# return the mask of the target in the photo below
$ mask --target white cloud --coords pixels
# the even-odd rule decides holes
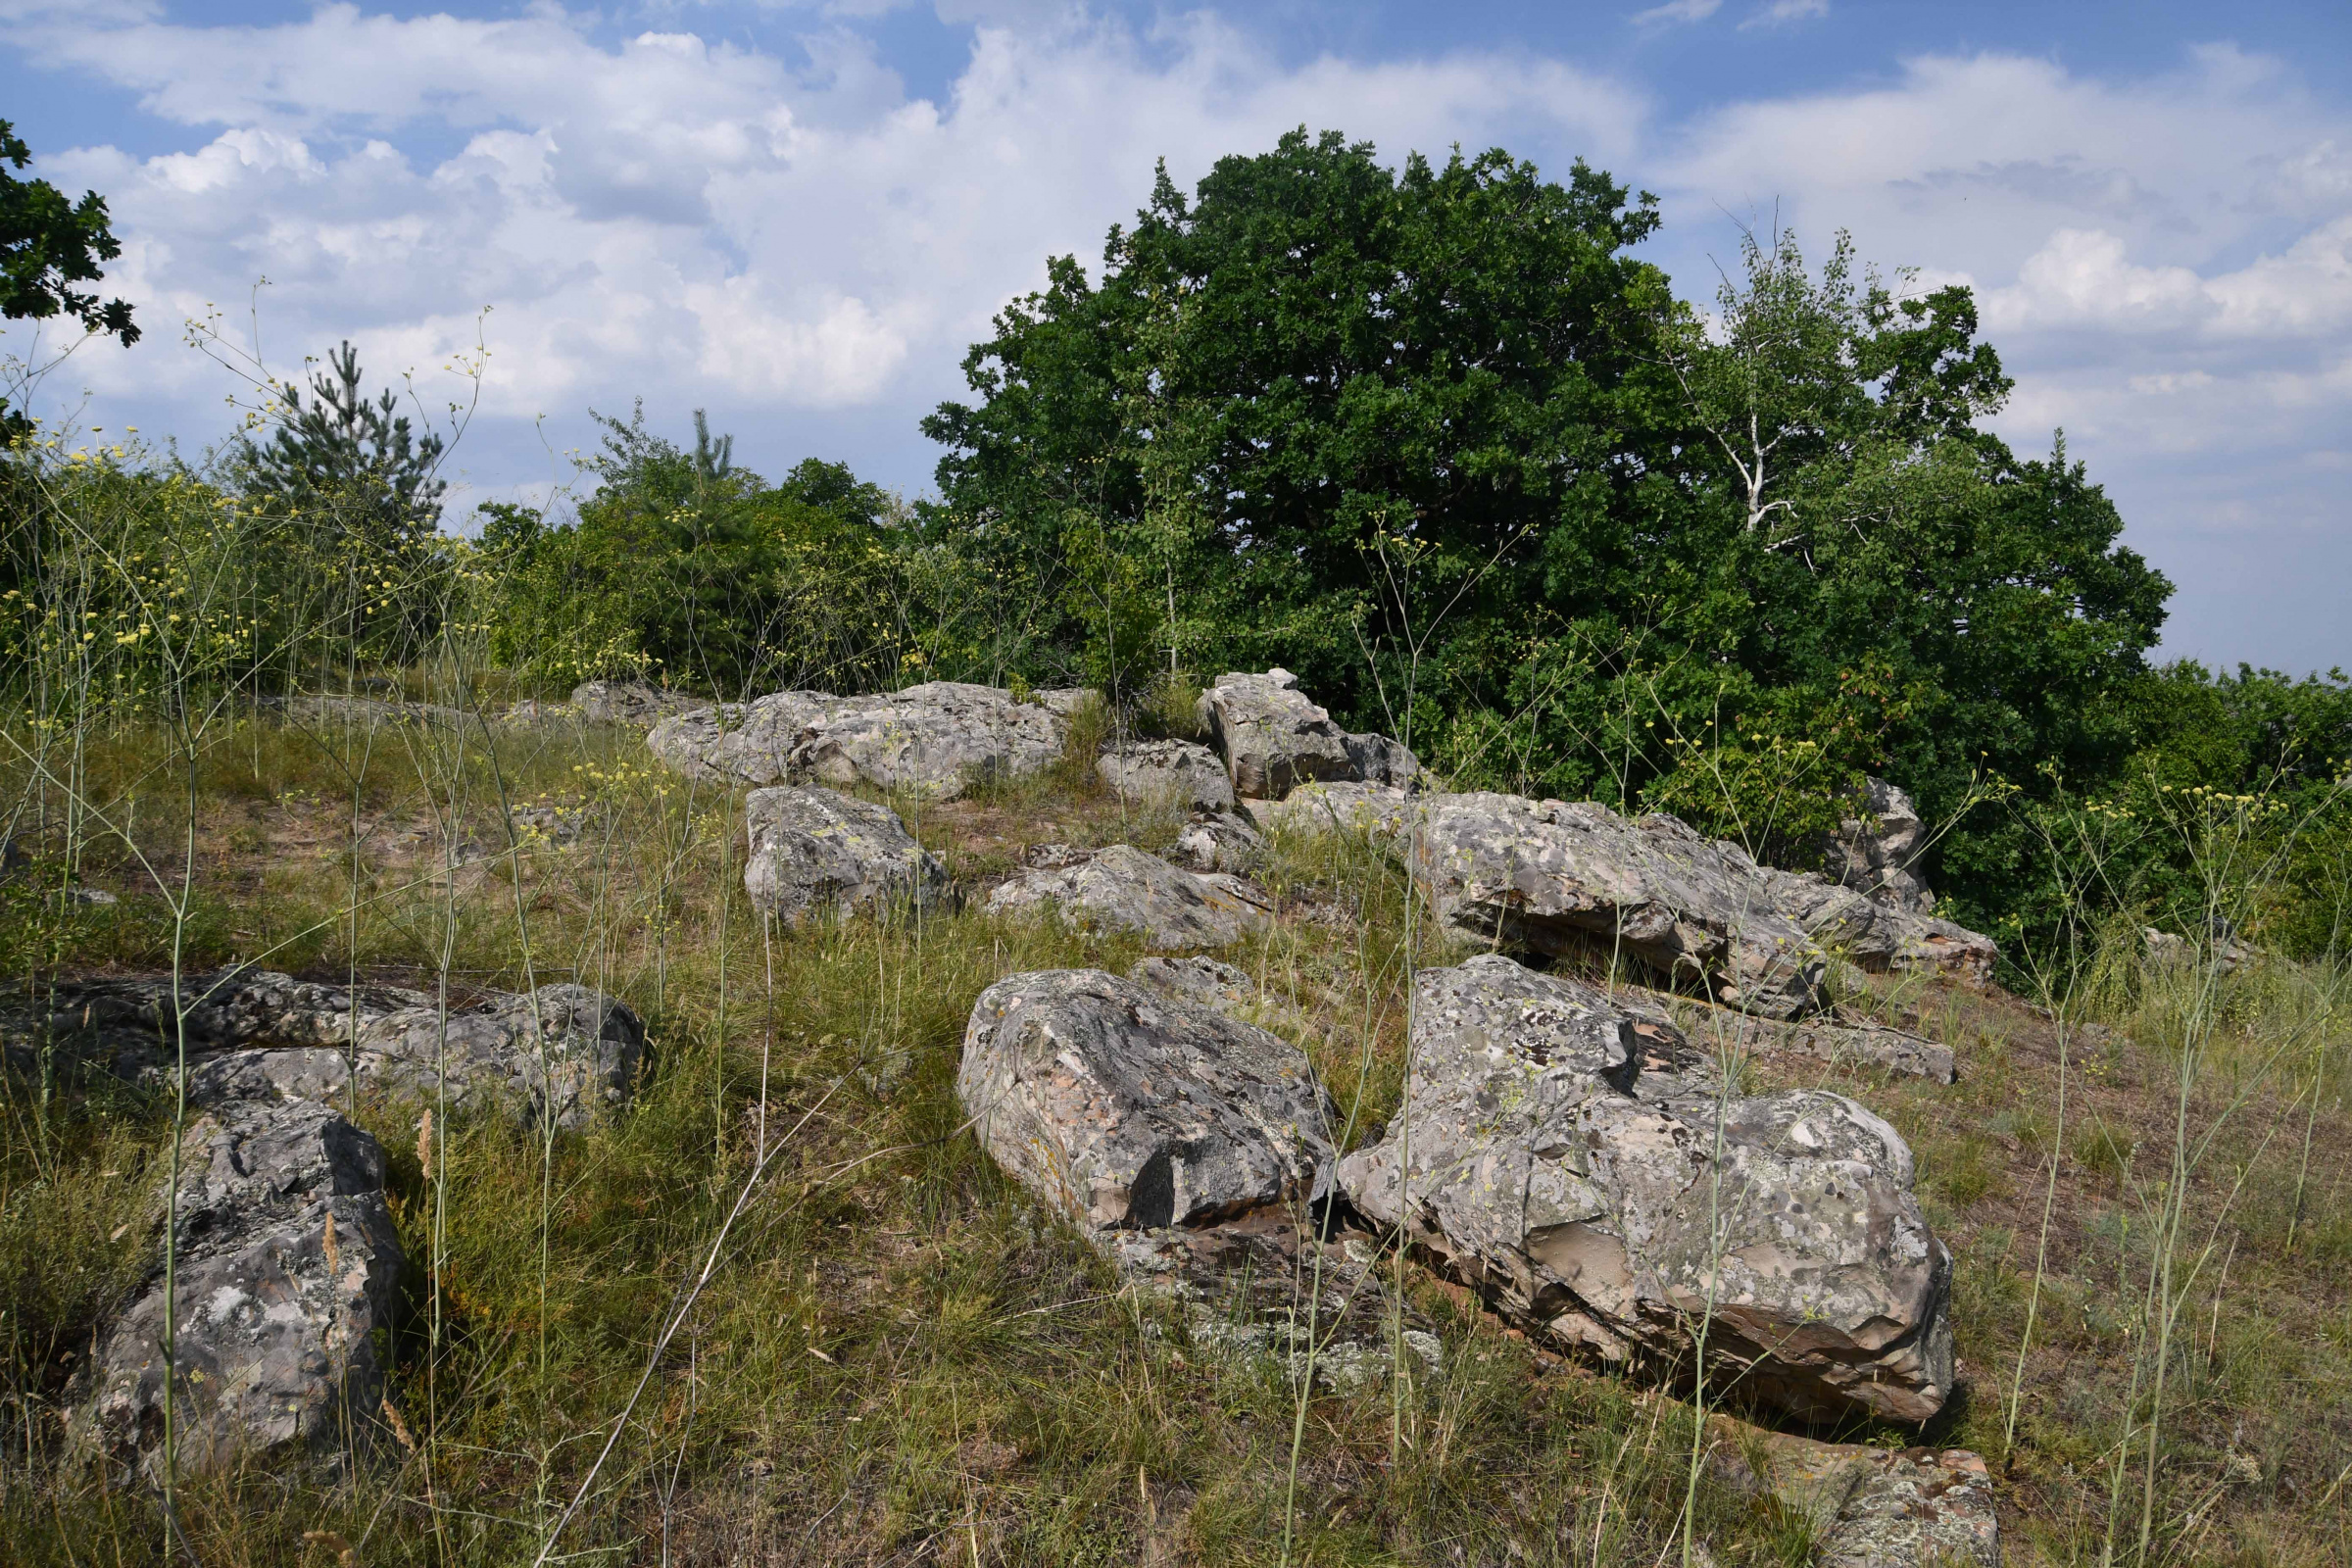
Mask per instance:
[[[1009,296],[1037,285],[1051,251],[1096,260],[1106,225],[1133,213],[1161,155],[1180,183],[1302,122],[1376,139],[1385,156],[1501,143],[1557,171],[1575,154],[1666,194],[1669,224],[1648,250],[1702,298],[1735,246],[1725,212],[1795,224],[1817,256],[1841,225],[1880,263],[1926,263],[1928,282],[1972,282],[2019,390],[2001,429],[2034,449],[2060,423],[2148,540],[2289,527],[2306,537],[2342,517],[2334,467],[2352,424],[2352,116],[2312,99],[2284,65],[2215,45],[2147,79],[2104,78],[2016,55],[1922,57],[1864,86],[1742,101],[1665,126],[1638,85],[1528,53],[1281,64],[1263,42],[1205,16],[1164,16],[1144,35],[1048,3],[990,6],[950,92],[912,99],[870,43],[808,6],[802,66],[700,31],[691,4],[662,13],[659,29],[612,41],[550,2],[499,21],[371,15],[342,3],[278,25],[183,26],[142,0],[110,0],[106,10],[0,0],[14,45],[41,64],[106,79],[193,132],[181,151],[141,159],[102,145],[44,157],[42,173],[107,192],[126,248],[108,284],[135,302],[149,336],[136,350],[85,349],[71,370],[144,425],[201,437],[222,428],[220,372],[172,345],[172,323],[218,307],[240,318],[261,276],[261,340],[282,370],[349,334],[373,372],[436,368],[487,331],[484,413],[465,456],[491,490],[546,472],[533,417],[547,414],[559,448],[641,393],[658,419],[706,404],[756,466],[781,466],[814,448],[918,484],[932,460],[913,421],[960,384],[956,363]],[[1704,22],[1721,0],[1680,0],[1640,14],[1645,24]],[[1776,0],[1745,21],[1795,21],[1827,9],[1813,0]]]
[[[1829,0],[1772,0],[1769,4],[1740,23],[1740,30],[1784,24],[1798,21],[1819,19],[1828,15],[1830,10]]]

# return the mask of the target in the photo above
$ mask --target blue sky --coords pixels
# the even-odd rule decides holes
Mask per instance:
[[[3,0],[5,106],[50,179],[107,193],[127,250],[112,276],[148,330],[134,350],[85,345],[37,383],[36,413],[202,448],[231,428],[240,354],[283,375],[349,335],[373,373],[406,372],[428,409],[474,396],[451,365],[485,343],[478,406],[455,459],[464,501],[577,486],[569,454],[593,442],[590,408],[683,430],[698,406],[765,472],[813,453],[920,493],[936,459],[914,421],[959,386],[959,357],[1004,300],[1037,284],[1049,252],[1098,256],[1104,229],[1139,205],[1159,156],[1183,181],[1301,122],[1376,141],[1384,156],[1500,144],[1554,171],[1581,155],[1662,197],[1668,225],[1645,249],[1689,295],[1706,296],[1745,222],[1790,224],[1818,256],[1843,226],[1870,262],[1974,285],[2019,390],[1996,425],[2022,449],[2043,451],[2055,426],[2125,510],[2129,539],[2178,581],[2168,653],[2307,670],[2352,660],[2352,8],[2338,5],[1922,4],[1858,0],[1671,0],[1658,6],[1267,4],[1232,8],[841,0],[836,4],[399,7]],[[214,310],[230,346],[206,357],[177,328]],[[40,364],[55,350],[17,325],[0,348]]]

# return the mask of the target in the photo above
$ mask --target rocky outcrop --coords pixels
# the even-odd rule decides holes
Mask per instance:
[[[1266,1207],[1307,1200],[1332,1158],[1333,1110],[1298,1048],[1205,1006],[1094,969],[1019,973],[985,990],[971,1012],[957,1081],[957,1095],[984,1150],[1042,1200],[1099,1239],[1118,1230],[1199,1227]]]
[[[901,906],[922,912],[945,899],[949,883],[942,864],[906,831],[900,816],[888,808],[820,788],[786,787],[753,791],[745,805],[750,850],[744,884],[753,904],[794,929],[813,919],[841,919],[856,912]]]
[[[645,1045],[642,1024],[626,1005],[585,986],[553,983],[526,994],[495,992],[443,1004],[431,994],[395,987],[319,985],[267,970],[233,969],[182,978],[177,1007],[169,975],[68,983],[9,1007],[4,1026],[11,1057],[26,1053],[41,1036],[70,1058],[133,1081],[168,1082],[178,1058],[182,1005],[191,1098],[200,1104],[286,1100],[337,1102],[350,1093],[381,1092],[447,1101],[453,1108],[496,1105],[531,1121],[547,1117],[571,1129],[624,1103],[634,1091]]]
[[[985,906],[991,913],[1005,915],[1051,910],[1071,927],[1100,933],[1132,932],[1158,948],[1221,947],[1262,930],[1271,913],[1270,904],[1263,892],[1230,873],[1190,873],[1129,845],[1112,845],[1073,863],[1031,871],[998,887]]]
[[[1217,959],[1201,956],[1183,957],[1146,956],[1131,968],[1129,978],[1165,996],[1197,1004],[1232,1016],[1254,1000],[1257,987],[1246,971]]]
[[[1825,961],[1807,932],[1773,906],[1747,858],[1732,847],[1707,840],[1674,817],[1654,813],[1630,821],[1601,806],[1477,793],[1422,797],[1411,868],[1439,918],[1466,936],[1551,956],[1573,951],[1625,954],[1672,984],[1703,990],[1718,1002],[1766,1016],[1792,1017],[1819,1007]]]
[[[1801,1437],[1748,1429],[1715,1449],[1712,1469],[1734,1491],[1770,1495],[1784,1508],[1806,1518],[1814,1545],[1811,1561],[1821,1568],[1999,1568],[2001,1559],[1994,1489],[1985,1461],[1969,1449],[1890,1449],[1811,1441]]]
[[[1990,938],[1895,903],[1876,901],[1816,873],[1793,873],[1767,867],[1754,868],[1772,906],[1805,931],[1821,949],[1849,960],[1868,973],[1912,972],[1945,977],[1980,988],[1991,985],[1999,951]]]
[[[169,1369],[176,1465],[184,1472],[220,1469],[261,1454],[318,1453],[366,1444],[383,1396],[376,1331],[390,1326],[405,1261],[384,1198],[384,1155],[373,1139],[321,1103],[291,1101],[228,1103],[188,1127],[177,1184],[172,1352]],[[160,1463],[167,1391],[165,1292],[160,1255],[153,1277],[106,1332],[95,1360],[94,1396],[74,1422],[79,1445],[124,1463]]]
[[[1169,858],[1184,868],[1198,872],[1246,873],[1257,864],[1266,849],[1263,837],[1243,818],[1230,812],[1200,813],[1186,825],[1169,853]]]
[[[1099,773],[1117,798],[1130,805],[1181,812],[1230,812],[1236,800],[1223,763],[1205,747],[1185,741],[1162,740],[1130,744],[1102,754],[1097,764]]]
[[[1918,915],[1931,914],[1936,900],[1911,868],[1926,846],[1925,826],[1906,793],[1883,779],[1865,778],[1863,798],[1856,804],[1856,814],[1844,819],[1825,847],[1825,869],[1830,879],[1881,905]]]
[[[808,781],[836,786],[863,783],[879,789],[944,799],[960,793],[977,779],[1027,777],[1054,763],[1061,752],[1067,718],[1087,693],[1043,692],[1023,702],[1003,689],[956,682],[929,682],[892,694],[855,698],[800,691],[773,694],[748,703],[704,707],[663,720],[648,735],[648,747],[670,767],[691,777],[760,784]]]
[[[667,716],[707,705],[707,700],[641,681],[591,680],[574,687],[567,705],[576,718],[592,723],[625,723],[642,727],[651,725]]]
[[[1313,783],[1298,787],[1280,801],[1249,801],[1246,807],[1262,831],[1306,838],[1334,832],[1364,837],[1383,844],[1404,839],[1411,827],[1410,811],[1416,799],[1438,799],[1443,797],[1416,797],[1401,787],[1377,783],[1339,781]]]
[[[1341,1187],[1356,1210],[1403,1235],[1530,1335],[1605,1357],[1685,1364],[1703,1320],[1710,1377],[1805,1416],[1827,1418],[1856,1411],[1919,1422],[1940,1410],[1953,1383],[1953,1349],[1946,1308],[1951,1259],[1928,1228],[1914,1194],[1912,1153],[1893,1129],[1848,1099],[1807,1090],[1727,1099],[1705,1069],[1653,1070],[1637,1020],[1598,992],[1492,955],[1419,975],[1405,1108],[1384,1142],[1347,1156],[1338,1167]]]
[[[1261,673],[1227,672],[1200,695],[1195,718],[1221,757],[1237,796],[1279,801],[1298,785],[1319,780],[1368,781],[1401,786],[1419,772],[1418,762],[1406,747],[1385,736],[1343,732],[1326,710],[1304,696],[1292,672],[1278,668]]]

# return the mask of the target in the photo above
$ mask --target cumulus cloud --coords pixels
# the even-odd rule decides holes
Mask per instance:
[[[729,40],[681,3],[633,35],[549,2],[501,20],[378,15],[338,3],[284,24],[183,24],[145,0],[0,0],[14,46],[39,66],[108,81],[187,133],[180,150],[143,159],[104,145],[48,154],[41,173],[107,192],[126,247],[108,283],[137,304],[149,341],[78,355],[73,374],[144,424],[200,437],[220,424],[218,368],[170,345],[172,323],[219,309],[243,331],[260,277],[259,342],[281,370],[350,335],[379,374],[415,366],[424,378],[484,338],[483,415],[462,457],[493,488],[546,469],[539,415],[557,445],[637,394],[663,419],[706,404],[755,464],[779,466],[814,448],[917,485],[933,456],[913,430],[918,414],[960,389],[957,361],[1009,297],[1039,284],[1049,252],[1097,258],[1105,226],[1132,214],[1162,156],[1180,183],[1302,122],[1376,139],[1385,156],[1502,143],[1556,170],[1578,154],[1665,195],[1669,224],[1650,248],[1689,293],[1706,295],[1737,235],[1723,215],[1795,225],[1818,255],[1841,225],[1879,262],[1928,264],[1922,282],[1970,282],[2020,387],[2001,428],[2031,446],[2062,423],[2147,539],[2327,532],[2352,423],[2352,124],[2279,64],[2216,45],[2152,77],[2121,79],[2011,55],[1923,56],[1861,87],[1754,98],[1668,123],[1638,83],[1529,53],[1291,61],[1211,15],[1165,15],[1141,31],[1055,4],[979,9],[970,53],[945,93],[914,98],[837,3],[787,8],[801,33],[791,59]],[[1647,25],[1706,21],[1721,0],[1675,0],[1637,17]],[[1821,0],[1778,0],[1747,12],[1747,24],[1818,16]]]

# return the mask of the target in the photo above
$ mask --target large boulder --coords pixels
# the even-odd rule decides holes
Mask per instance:
[[[836,786],[863,783],[880,789],[941,799],[956,796],[977,779],[1023,777],[1044,770],[1060,756],[1067,723],[1087,693],[1059,691],[1034,693],[1026,702],[1002,689],[957,682],[928,682],[893,694],[854,697],[796,691],[773,694],[749,703],[713,705],[665,718],[648,735],[648,747],[669,766],[691,777],[760,784],[808,781]]]
[[[1263,673],[1228,672],[1199,697],[1195,716],[1223,760],[1235,793],[1244,798],[1280,800],[1300,784],[1321,780],[1366,781],[1402,786],[1419,772],[1418,762],[1403,745],[1385,736],[1348,733],[1299,690],[1296,675],[1276,667]]]
[[[1906,792],[1883,779],[1868,776],[1854,814],[1844,819],[1826,844],[1825,868],[1830,879],[1858,892],[1874,902],[1917,915],[1931,914],[1936,900],[1911,867],[1926,846],[1926,827]]]
[[[925,911],[945,898],[949,883],[942,864],[906,831],[899,815],[888,808],[822,788],[784,787],[754,791],[745,801],[750,846],[744,883],[754,905],[796,928],[809,920],[845,917],[853,912],[900,905]]]
[[[1245,819],[1231,812],[1205,812],[1196,815],[1181,831],[1168,857],[1182,867],[1199,872],[1245,873],[1258,865],[1266,847],[1264,837]]]
[[[127,977],[60,985],[40,999],[46,1018],[30,1018],[12,1005],[7,1030],[11,1057],[27,1052],[37,1034],[72,1058],[134,1081],[168,1083],[176,1068],[184,1030],[189,1095],[199,1104],[280,1100],[342,1101],[348,1094],[380,1092],[446,1101],[454,1109],[495,1105],[531,1122],[544,1118],[573,1129],[625,1102],[634,1090],[646,1044],[641,1022],[625,1004],[587,987],[558,982],[527,993],[494,992],[447,1000],[401,987],[321,985],[267,970],[230,969],[182,978],[176,1005],[171,977]]]
[[[1941,1409],[1955,1371],[1947,1305],[1951,1258],[1927,1226],[1914,1193],[1912,1152],[1886,1123],[1844,1097],[1805,1090],[1729,1099],[1704,1069],[1650,1071],[1637,1020],[1593,989],[1491,955],[1418,975],[1405,1107],[1383,1141],[1341,1161],[1339,1183],[1357,1210],[1403,1235],[1533,1336],[1619,1360],[1642,1358],[1687,1366],[1696,1325],[1705,1323],[1709,1372],[1742,1391],[1811,1418],[1864,1412],[1913,1423]]]
[[[983,992],[970,1015],[957,1081],[957,1095],[984,1150],[1042,1200],[1107,1245],[1110,1232],[1203,1225],[1309,1198],[1332,1157],[1333,1108],[1297,1046],[1204,1006],[1094,969],[1017,973]]]
[[[1223,763],[1205,747],[1184,741],[1162,740],[1128,744],[1104,753],[1097,761],[1098,772],[1116,796],[1127,804],[1181,812],[1230,812],[1236,798]]]
[[[1897,903],[1871,898],[1817,873],[1793,873],[1768,867],[1755,868],[1771,905],[1804,930],[1819,947],[1844,957],[1867,972],[1912,972],[1948,977],[1980,988],[1991,985],[1999,950],[1990,938]]]
[[[810,728],[842,705],[846,700],[818,692],[783,691],[743,703],[725,703],[698,708],[664,717],[650,730],[646,742],[657,758],[674,770],[694,779],[761,785],[779,783],[791,775],[791,760]]]
[[[1001,885],[985,906],[992,914],[1015,914],[1052,909],[1071,927],[1102,934],[1126,932],[1142,935],[1151,946],[1162,948],[1224,947],[1262,930],[1271,915],[1269,900],[1256,887],[1230,873],[1190,873],[1130,845],[1112,845],[1073,863],[1033,870]]]
[[[261,1455],[318,1453],[361,1444],[372,1430],[383,1396],[376,1333],[392,1323],[405,1259],[384,1199],[385,1158],[375,1140],[321,1103],[293,1101],[227,1103],[187,1128],[177,1184],[170,1375],[176,1464],[185,1472],[223,1469]],[[160,1463],[167,1389],[166,1298],[160,1254],[149,1281],[107,1330],[95,1359],[94,1396],[74,1422],[79,1444],[123,1463]]]
[[[1701,988],[1716,1001],[1766,1016],[1792,1017],[1819,1007],[1826,960],[1806,931],[1773,906],[1748,858],[1731,846],[1709,841],[1674,817],[1654,813],[1631,821],[1594,803],[1539,802],[1498,793],[1422,796],[1411,868],[1442,921],[1478,940],[1552,956],[1576,950],[1634,957],[1674,984]]]
[[[708,705],[707,701],[679,691],[656,687],[644,681],[590,680],[573,688],[567,705],[580,720],[602,723],[624,723],[649,727],[662,718]]]

